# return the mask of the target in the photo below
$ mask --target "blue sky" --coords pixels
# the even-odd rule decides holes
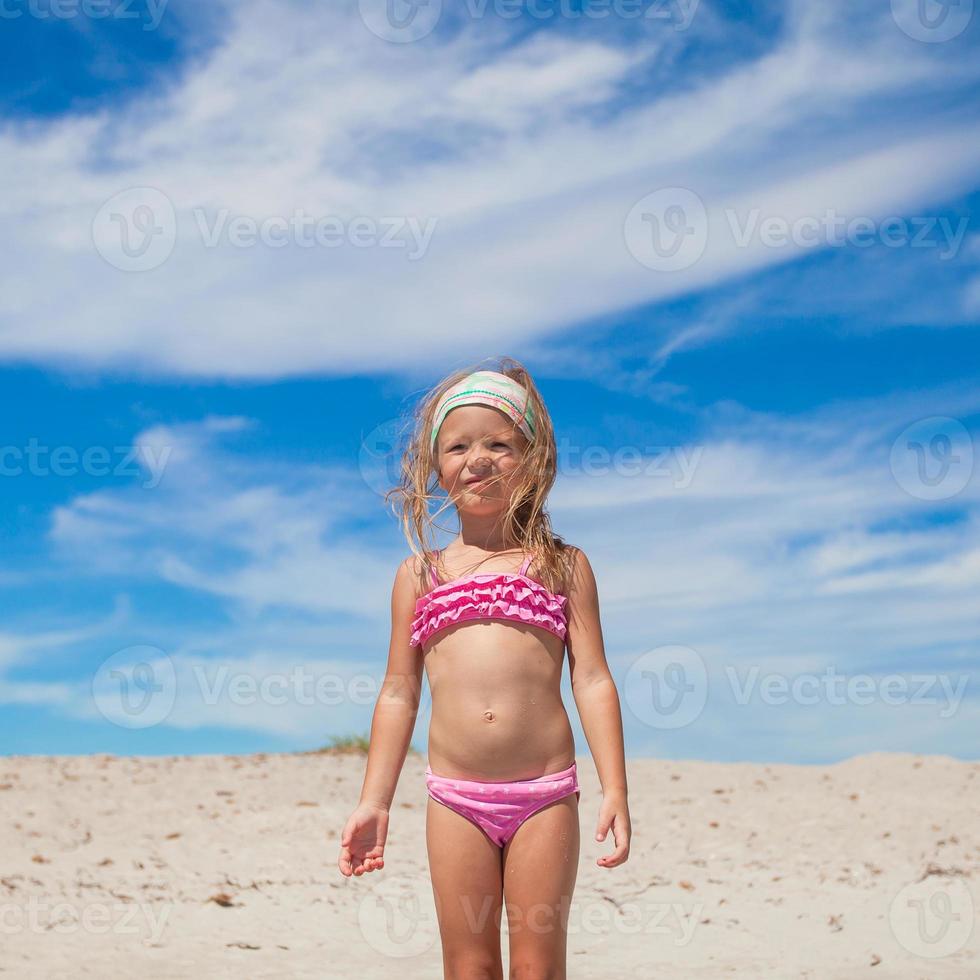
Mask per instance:
[[[300,750],[370,727],[371,696],[387,657],[391,578],[407,547],[379,492],[394,471],[388,444],[398,420],[445,373],[495,354],[520,358],[536,377],[554,419],[561,465],[549,507],[557,531],[587,552],[599,583],[606,654],[620,687],[630,756],[822,763],[869,751],[932,752],[974,759],[980,721],[979,348],[980,284],[980,30],[968,4],[918,21],[916,3],[642,4],[660,17],[597,16],[598,4],[524,5],[514,19],[493,4],[431,5],[414,19],[415,41],[383,17],[383,4],[116,4],[107,19],[73,16],[43,17],[44,4],[10,4],[0,37],[0,199],[8,232],[0,246],[0,366],[7,416],[0,460],[0,753],[161,753]],[[154,666],[147,714],[120,713],[112,684],[140,694],[142,662]],[[669,664],[683,665],[685,718],[656,701],[677,679]],[[834,698],[831,675],[864,679],[872,694]],[[580,755],[589,751],[565,678],[566,700]],[[330,219],[331,241],[310,239],[308,221]],[[412,743],[425,751],[426,709]],[[780,699],[780,686],[822,693]]]

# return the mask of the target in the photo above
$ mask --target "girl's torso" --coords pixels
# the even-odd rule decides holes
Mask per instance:
[[[480,780],[524,779],[563,770],[574,762],[574,736],[559,692],[565,651],[564,630],[564,597],[554,595],[533,578],[533,561],[529,555],[518,568],[495,559],[496,566],[458,577],[447,568],[447,578],[418,598],[416,619],[423,641],[420,649],[431,692],[432,710],[428,741],[429,764],[435,774]],[[480,597],[514,618],[463,618],[448,623],[443,614],[440,629],[426,636],[432,625],[432,599],[442,600],[445,607],[467,608],[472,612]]]

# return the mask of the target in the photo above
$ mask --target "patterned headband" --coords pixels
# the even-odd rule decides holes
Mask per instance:
[[[437,404],[434,416],[431,439],[434,447],[438,432],[449,411],[462,405],[471,404],[484,404],[501,410],[516,422],[528,440],[533,442],[534,432],[533,410],[528,401],[528,393],[526,388],[506,375],[493,371],[478,371],[472,373],[445,392]]]

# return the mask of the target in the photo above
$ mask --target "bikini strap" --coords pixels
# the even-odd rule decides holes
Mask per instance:
[[[438,585],[438,580],[437,576],[436,567],[434,563],[430,569],[431,580],[433,588]],[[439,555],[442,549],[437,549],[433,554],[434,557]]]
[[[525,559],[520,568],[518,574],[522,575],[526,575],[528,569],[533,559],[534,555],[528,555]]]

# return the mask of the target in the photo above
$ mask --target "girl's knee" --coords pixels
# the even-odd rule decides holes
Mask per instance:
[[[510,962],[509,980],[564,980],[564,971],[559,972],[552,962],[538,959],[532,957]]]
[[[444,956],[444,968],[446,980],[502,980],[502,965],[499,958],[494,958],[490,953],[479,953],[469,951]]]

